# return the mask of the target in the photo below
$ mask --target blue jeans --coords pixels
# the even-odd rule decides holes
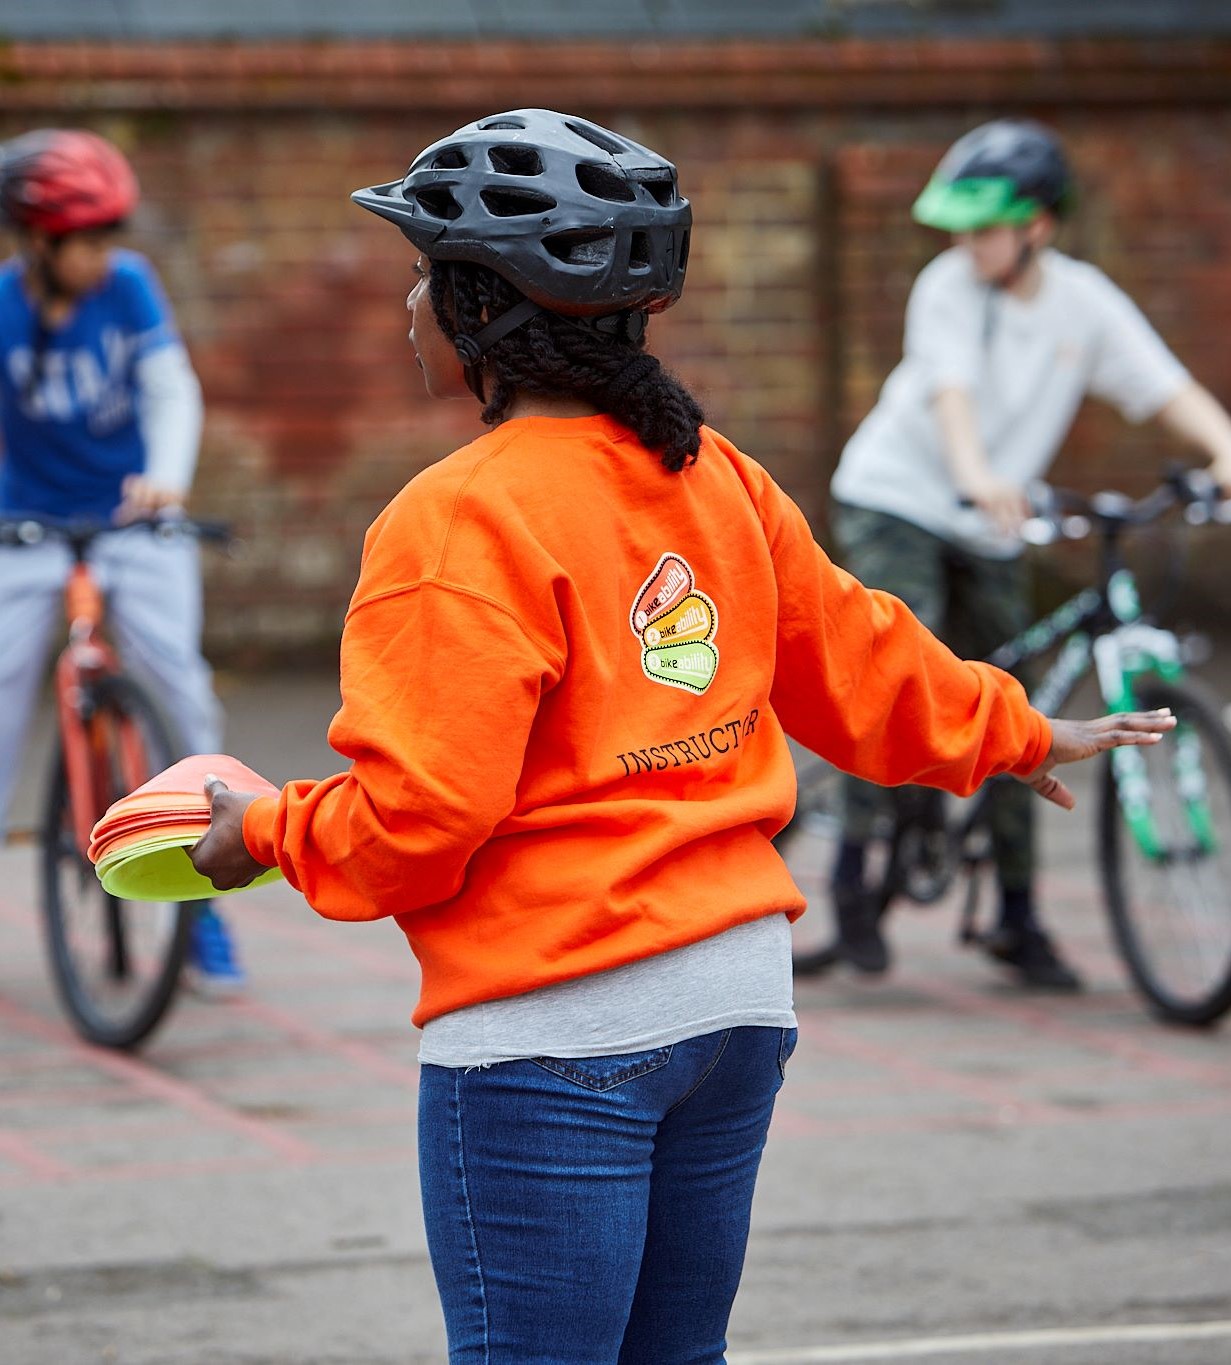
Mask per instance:
[[[154,692],[173,724],[174,735],[188,753],[215,753],[220,748],[222,715],[213,693],[211,671],[200,653],[202,605],[198,546],[184,539],[162,540],[141,529],[130,529],[96,541],[89,559],[108,598],[109,624],[125,666]],[[6,645],[0,652],[0,832],[4,825],[11,790],[18,776],[30,724],[61,609],[61,596],[73,562],[66,546],[51,540],[22,548],[0,547],[0,638]]]
[[[451,1365],[701,1365],[724,1360],[726,1325],[742,1270],[755,1180],[777,1092],[797,1037],[794,1029],[740,1026],[640,1053],[582,1059],[537,1058],[472,1069],[422,1066],[419,1117],[420,1169],[428,1244],[446,1321]]]

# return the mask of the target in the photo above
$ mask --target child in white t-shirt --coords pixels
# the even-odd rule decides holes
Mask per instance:
[[[973,130],[952,147],[912,209],[916,220],[952,233],[955,243],[921,271],[908,302],[903,360],[890,375],[875,406],[846,446],[832,483],[831,523],[850,570],[866,584],[899,595],[925,623],[970,657],[984,655],[1028,625],[1029,606],[1019,531],[1027,512],[1025,486],[1046,473],[1087,394],[1112,402],[1133,423],[1154,417],[1209,456],[1217,482],[1231,489],[1231,418],[1191,377],[1129,298],[1098,269],[1050,249],[1053,234],[1072,197],[1070,170],[1056,137],[1036,123],[1000,120]],[[999,926],[985,941],[989,952],[1031,985],[1072,990],[1081,984],[1040,925],[1033,892],[1033,811],[1010,783],[993,796],[992,833],[1001,897]],[[832,877],[838,933],[836,944],[796,966],[820,968],[837,957],[866,972],[884,972],[889,959],[863,879],[865,852],[880,801],[876,788],[852,780],[848,786],[844,836]]]

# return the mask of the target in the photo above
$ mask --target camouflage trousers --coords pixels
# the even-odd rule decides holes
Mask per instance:
[[[832,502],[829,519],[839,547],[843,566],[868,587],[887,591],[903,600],[919,619],[962,657],[980,659],[1030,625],[1030,601],[1026,567],[1022,559],[1000,560],[974,554],[890,514]],[[1034,793],[1019,782],[997,784],[989,803],[988,816],[998,880],[1005,890],[1022,891],[1030,889],[1034,864]],[[855,843],[867,843],[888,799],[886,789],[854,777],[844,781],[844,838]],[[1029,689],[1030,680],[1018,669],[1017,675]]]

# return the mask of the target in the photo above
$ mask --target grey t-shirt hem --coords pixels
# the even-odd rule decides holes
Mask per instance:
[[[571,1058],[615,1055],[663,1046],[730,1027],[761,1026],[785,1028],[796,1026],[792,995],[791,930],[785,914],[771,914],[701,941],[613,969],[517,996],[469,1006],[431,1020],[423,1029],[419,1062],[458,1068],[544,1056]]]
[[[782,1011],[740,1011],[680,1024],[673,1027],[629,1036],[618,1046],[580,1048],[560,1045],[548,1051],[515,1046],[478,1062],[465,1055],[449,1055],[447,1051],[425,1055],[429,1049],[420,1048],[419,1063],[455,1068],[498,1063],[547,1056],[564,1059],[617,1055],[669,1046],[678,1042],[735,1027],[760,1027],[795,1028],[798,1020],[792,1008]]]

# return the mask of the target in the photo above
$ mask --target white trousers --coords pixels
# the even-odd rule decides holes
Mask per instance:
[[[151,691],[186,753],[213,753],[220,749],[222,714],[213,690],[211,672],[201,654],[202,598],[198,545],[184,538],[163,539],[140,527],[107,534],[94,542],[88,558],[108,601],[107,631],[128,670]],[[21,762],[57,622],[62,620],[62,594],[73,560],[66,545],[48,540],[28,547],[0,547],[0,834]]]

